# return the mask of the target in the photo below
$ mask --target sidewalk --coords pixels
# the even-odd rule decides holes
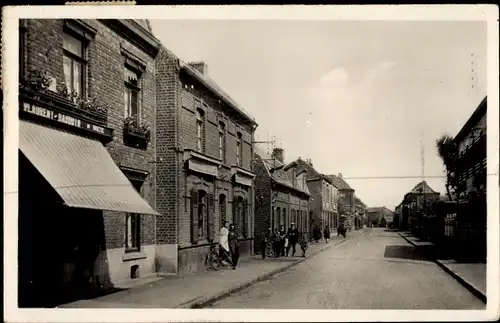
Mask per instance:
[[[433,259],[441,268],[453,277],[477,297],[486,303],[486,264],[482,263],[459,263],[454,260],[446,259]],[[429,242],[422,242],[417,238],[408,232],[399,232],[400,235],[407,241],[416,247],[433,246],[433,244]]]
[[[59,308],[198,308],[256,283],[270,278],[274,275],[310,258],[314,255],[336,245],[338,245],[363,232],[363,229],[349,233],[346,239],[335,236],[328,244],[323,241],[318,244],[310,244],[305,258],[300,257],[271,259],[264,259],[253,257],[241,261],[236,270],[228,268],[223,268],[216,271],[208,271],[201,274],[196,274],[181,276],[170,276],[154,282],[91,300],[83,300],[59,306]]]

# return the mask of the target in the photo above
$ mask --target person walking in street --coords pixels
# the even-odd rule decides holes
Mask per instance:
[[[281,242],[279,230],[276,227],[275,229],[272,238],[273,249],[275,258],[277,258],[280,256],[280,252]]]
[[[324,232],[324,238],[326,243],[328,243],[328,241],[330,238],[330,230],[328,224],[325,228],[323,234]]]
[[[229,225],[228,221],[224,221],[223,227],[222,227],[220,231],[219,248],[219,257],[223,262],[225,261],[232,264],[231,259],[229,255],[230,253],[229,242],[228,237],[229,239],[229,231],[228,229]]]
[[[308,248],[308,238],[306,234],[303,234],[302,237],[299,242],[302,252],[302,257],[304,257],[306,256],[306,252]]]
[[[280,239],[280,256],[285,256],[285,251],[286,235],[286,231],[284,225],[282,225],[281,224],[279,233]]]
[[[231,252],[232,268],[235,269],[237,265],[239,258],[239,244],[238,235],[235,228],[235,224],[231,224],[229,230],[228,238],[229,242],[229,247]]]
[[[313,236],[316,243],[319,243],[319,241],[321,238],[321,229],[317,226],[319,225],[315,225],[313,232]]]
[[[293,258],[296,252],[296,245],[298,241],[299,236],[299,232],[297,228],[296,229],[295,224],[293,221],[288,231],[288,245],[286,249],[286,257],[288,257],[290,249],[292,249],[292,256]]]

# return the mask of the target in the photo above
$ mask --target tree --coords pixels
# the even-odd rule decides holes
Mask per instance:
[[[457,157],[458,147],[456,143],[453,138],[446,134],[440,137],[436,142],[436,146],[438,154],[441,158],[445,168],[446,176],[446,183],[445,185],[447,193],[448,198],[452,201],[452,193],[454,194],[457,200],[460,196],[461,187],[462,187],[461,183],[459,182],[457,164]]]

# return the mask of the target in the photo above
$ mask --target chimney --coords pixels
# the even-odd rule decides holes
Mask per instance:
[[[284,163],[284,150],[281,148],[274,148],[272,153],[272,157],[277,160],[281,162],[282,163]]]
[[[203,75],[208,75],[208,66],[203,61],[200,61],[196,62],[189,62],[188,65],[189,65],[195,69],[200,73]]]
[[[342,178],[342,173],[338,173],[338,177],[341,178]]]
[[[310,158],[309,159],[308,157],[307,162],[311,167],[313,166],[312,159]]]

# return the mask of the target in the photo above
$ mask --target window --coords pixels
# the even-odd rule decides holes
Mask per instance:
[[[237,134],[237,145],[236,150],[237,164],[238,166],[242,166],[242,135],[239,131]]]
[[[219,194],[219,205],[220,223],[220,224],[221,229],[224,224],[224,221],[226,221],[226,196],[221,194],[220,196]]]
[[[222,163],[225,163],[226,161],[226,137],[225,124],[222,122],[220,122],[219,125],[219,156],[222,161]]]
[[[204,114],[203,110],[197,108],[196,113],[196,118],[197,138],[197,151],[199,152],[203,152],[204,148]]]
[[[197,226],[198,230],[197,234],[199,240],[203,237],[204,230],[203,229],[204,225],[204,221],[206,214],[207,209],[206,200],[206,192],[204,191],[199,191],[198,194],[198,213],[197,222],[198,220]]]
[[[125,234],[126,232],[125,242],[125,246],[126,252],[140,251],[140,215],[133,213],[128,213],[126,216],[126,221],[125,225],[126,227]],[[143,181],[134,180],[130,180],[130,181],[138,193],[142,195],[141,190],[143,185]]]
[[[274,229],[279,229],[279,225],[281,220],[281,209],[278,207],[276,211],[276,218],[275,218],[276,220]]]
[[[63,37],[63,61],[65,84],[69,93],[75,92],[78,96],[83,97],[85,96],[85,72],[86,68],[85,51],[85,44],[80,40],[64,32]]]
[[[131,69],[124,67],[124,86],[125,84],[124,93],[124,114],[125,118],[130,117],[134,118],[134,121],[138,124],[140,121],[139,96],[140,90],[140,74]]]
[[[286,227],[286,215],[287,213],[286,210],[287,212],[286,208],[283,208],[282,216],[280,220],[280,226],[282,225]]]

